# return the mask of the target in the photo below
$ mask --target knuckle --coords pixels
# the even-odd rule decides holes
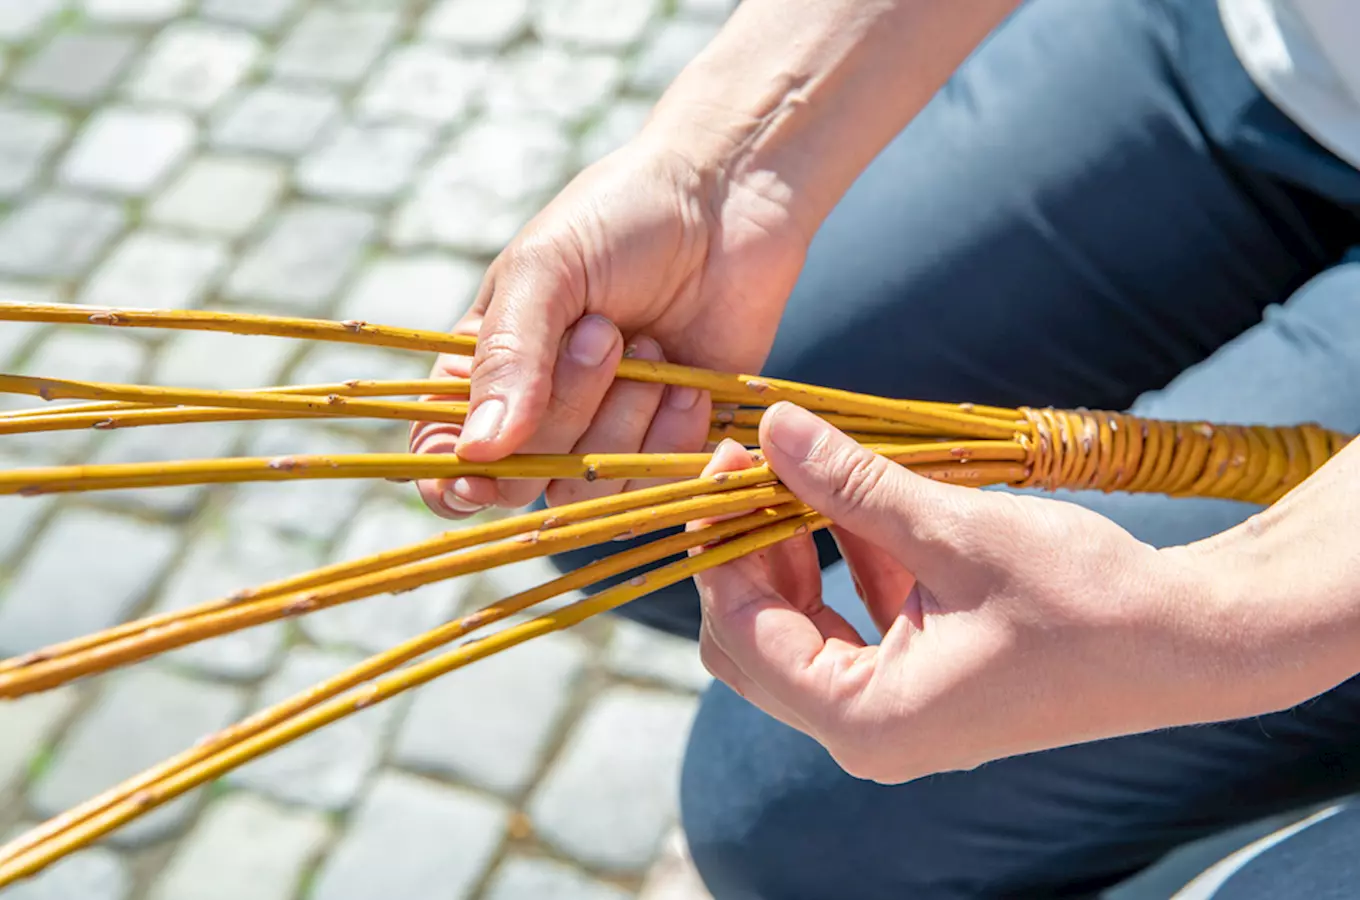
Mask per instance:
[[[839,473],[833,494],[836,502],[843,509],[851,509],[867,505],[881,489],[888,472],[887,461],[876,455],[853,448],[846,448],[836,453],[840,458],[831,460],[831,471]]]

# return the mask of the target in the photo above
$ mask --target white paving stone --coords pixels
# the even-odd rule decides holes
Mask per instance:
[[[679,7],[678,11],[682,14],[704,17],[715,20],[724,20],[734,11],[739,0],[678,0]]]
[[[380,200],[393,197],[407,186],[414,177],[419,164],[434,144],[433,134],[425,128],[401,125],[347,126],[321,144],[300,161],[296,173],[297,184],[303,192],[331,200]]]
[[[304,152],[317,141],[340,116],[341,106],[338,98],[326,89],[277,85],[265,85],[243,94],[238,100],[227,102],[214,124],[211,137],[214,145],[224,149],[268,153],[292,158]]]
[[[29,793],[35,809],[45,816],[53,816],[192,746],[196,741],[236,720],[243,711],[243,695],[233,689],[143,666],[115,675],[106,681],[92,709],[77,721],[64,739],[52,763]],[[162,806],[108,836],[108,840],[120,847],[138,847],[179,830],[193,813],[197,791]]]
[[[126,69],[138,47],[138,40],[131,35],[114,33],[67,31],[58,34],[19,67],[10,83],[21,92],[65,103],[85,106],[102,98]]]
[[[366,74],[395,35],[399,20],[397,12],[389,9],[339,9],[319,7],[308,12],[280,46],[275,58],[274,72],[279,77],[343,84],[356,83]]]
[[[556,46],[529,45],[505,58],[487,86],[486,103],[492,114],[500,117],[554,118],[574,126],[604,106],[616,92],[623,78],[623,64],[617,57],[601,54],[572,53]]]
[[[380,761],[381,745],[402,703],[398,700],[380,704],[338,721],[249,764],[229,776],[230,783],[271,796],[281,802],[337,812],[351,806]],[[363,660],[361,655],[319,651],[299,646],[291,652],[281,669],[265,685],[256,706],[262,707],[279,703]]]
[[[65,117],[50,111],[13,106],[0,107],[0,200],[17,198],[35,182],[51,155],[67,137],[70,125]]]
[[[66,0],[0,0],[0,42],[23,43],[37,34],[66,6]]]
[[[601,695],[579,721],[561,757],[530,800],[529,811],[538,834],[559,849],[593,866],[617,871],[641,871],[654,858],[677,815],[679,766],[696,703],[694,699],[618,686]]]
[[[37,546],[27,556],[0,602],[0,650],[6,657],[36,650],[50,644],[105,629],[127,619],[145,599],[168,562],[177,544],[177,535],[171,529],[112,514],[81,509],[62,509]],[[79,560],[78,569],[72,565],[73,553]]]
[[[185,12],[188,8],[190,0],[82,0],[82,6],[86,16],[95,21],[108,23],[145,25],[165,22]]]
[[[7,322],[0,325],[0,365],[13,368],[17,363],[19,356],[32,346],[47,326],[36,323]],[[51,303],[56,299],[56,293],[50,290],[21,283],[0,281],[0,300],[14,302]]]
[[[183,237],[151,231],[141,231],[128,236],[92,275],[78,302],[89,305],[183,309],[197,306],[206,289],[226,266],[229,256],[226,246],[217,241]]]
[[[11,559],[21,546],[33,536],[34,531],[51,509],[55,498],[29,498],[7,497],[0,501],[0,570],[6,561]],[[22,465],[36,465],[40,462],[50,462],[50,459],[22,461],[12,450],[10,455],[0,458],[6,468],[16,468]],[[8,449],[4,438],[0,438],[0,450]]]
[[[641,131],[652,109],[650,102],[633,99],[626,99],[611,106],[583,135],[578,148],[578,164],[583,167],[600,159],[623,146]]]
[[[331,830],[323,815],[288,809],[241,791],[212,803],[156,881],[148,897],[153,900],[288,900],[295,895],[309,866],[319,856]]]
[[[380,652],[425,632],[451,619],[458,608],[470,583],[469,578],[435,583],[408,593],[381,595],[315,613],[300,620],[302,630],[318,644],[358,648],[370,653]],[[356,517],[353,525],[332,554],[333,562],[352,560],[415,543],[445,532],[447,524],[427,511],[418,511],[413,505],[379,497],[365,505]]]
[[[80,134],[60,167],[60,181],[69,186],[128,196],[141,196],[157,186],[185,157],[194,143],[196,131],[193,121],[181,113],[117,107],[103,110],[95,115]]]
[[[204,0],[200,10],[202,15],[214,20],[242,26],[265,32],[272,32],[283,24],[301,7],[303,0]]]
[[[505,861],[492,878],[484,895],[485,900],[580,900],[631,900],[633,894],[618,887],[596,880],[574,868],[554,860],[517,857]]]
[[[22,779],[35,756],[47,748],[61,725],[74,708],[77,699],[74,688],[67,687],[54,691],[30,696],[0,704],[0,792],[8,790]]]
[[[187,459],[209,459],[230,456],[232,448],[239,442],[241,426],[229,423],[199,423],[168,426],[139,427],[100,433],[90,457],[91,461],[102,464],[166,462]],[[198,507],[208,490],[206,486],[185,486],[123,490],[103,495],[99,500],[102,505],[131,509],[178,520],[186,520]]]
[[[528,787],[540,768],[570,706],[586,668],[588,653],[585,644],[572,635],[551,635],[499,654],[426,685],[415,697],[394,749],[394,757],[401,765],[458,779],[477,787],[512,798]]]
[[[638,41],[660,9],[661,0],[541,0],[535,19],[536,30],[546,40],[617,50],[626,49]]]
[[[380,776],[353,815],[350,830],[336,847],[318,877],[311,900],[360,900],[379,896],[410,897],[468,898],[492,862],[507,829],[508,811],[494,802],[462,790],[439,786],[406,776],[390,773]]]
[[[113,203],[64,192],[43,194],[14,209],[0,224],[0,272],[36,278],[70,278],[82,274],[108,246],[125,225],[126,215],[121,207]]]
[[[384,257],[366,267],[340,305],[337,317],[346,320],[357,320],[416,329],[448,331],[471,305],[475,298],[484,274],[484,266],[461,258],[444,255],[427,254],[401,257]]]
[[[700,661],[697,642],[673,636],[624,620],[618,620],[614,624],[607,651],[607,663],[611,671],[618,675],[639,680],[654,681],[673,688],[695,692],[703,691],[711,683],[711,677]]]
[[[172,106],[196,112],[210,110],[241,82],[259,57],[261,48],[257,39],[248,33],[222,27],[190,22],[174,26],[161,33],[149,50],[128,88],[129,94],[138,101]]]
[[[276,204],[286,188],[287,169],[277,162],[237,156],[210,156],[197,159],[182,172],[150,206],[147,216],[156,223],[208,234],[234,238],[243,236],[252,230]]]
[[[259,302],[281,310],[318,311],[346,278],[375,229],[375,218],[369,213],[337,205],[303,203],[288,207],[247,255],[228,281],[227,292],[236,299]]]
[[[360,346],[330,344],[309,348],[293,374],[293,380],[300,384],[333,384],[352,379],[371,380],[403,380],[424,378],[429,375],[430,365],[413,355]]]
[[[222,390],[278,386],[284,381],[283,373],[293,355],[299,351],[298,342],[289,339],[207,332],[183,332],[173,336],[159,355],[151,377],[153,383],[169,386]]]
[[[477,254],[497,253],[536,212],[547,195],[567,180],[572,149],[563,128],[540,119],[485,120],[474,125],[461,135],[449,153],[434,164],[420,181],[412,197],[398,210],[389,237],[399,247],[438,245]]]
[[[482,0],[440,0],[430,10],[421,26],[421,33],[426,37],[473,49],[497,50],[507,45],[526,31],[530,20],[530,0],[499,0],[495,3],[487,3]]]
[[[485,59],[470,58],[436,46],[418,45],[401,48],[394,52],[370,80],[358,102],[359,111],[367,119],[379,121],[409,120],[436,125],[444,125],[463,117],[484,88],[489,69]]]
[[[719,24],[711,21],[676,19],[667,22],[648,38],[632,66],[631,85],[634,89],[655,95],[664,91],[689,62],[710,43],[719,30]]]
[[[79,852],[59,862],[30,880],[21,882],[6,890],[6,900],[126,900],[132,895],[133,879],[126,863],[115,853],[106,849],[96,848]]]

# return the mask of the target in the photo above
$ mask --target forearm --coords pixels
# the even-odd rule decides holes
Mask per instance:
[[[1226,638],[1241,650],[1241,668],[1266,673],[1276,686],[1256,689],[1282,692],[1278,706],[1316,695],[1360,672],[1360,441],[1354,441],[1288,497],[1234,529],[1185,549],[1209,571],[1218,600],[1234,611]]]
[[[755,182],[761,191],[788,202],[801,227],[811,234],[876,154],[924,107],[959,65],[1019,2],[1012,0],[745,0],[710,46],[682,73],[656,107],[647,131],[737,181]]]

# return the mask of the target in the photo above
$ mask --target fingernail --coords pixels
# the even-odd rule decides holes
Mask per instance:
[[[681,411],[687,411],[693,408],[699,400],[700,393],[696,388],[673,386],[667,389],[667,403],[671,408]]]
[[[454,485],[445,491],[442,498],[445,506],[453,512],[463,514],[472,514],[482,511],[485,507],[479,504],[466,500],[458,494],[457,489],[464,479],[459,479]]]
[[[800,461],[808,459],[826,433],[827,425],[821,419],[798,407],[785,403],[781,403],[769,412],[770,421],[767,433],[770,441],[776,450],[793,460]]]
[[[466,419],[461,436],[463,440],[472,443],[479,443],[493,440],[499,431],[505,416],[505,403],[498,398],[491,398],[478,405]]]
[[[595,367],[602,365],[612,350],[617,339],[617,330],[605,319],[594,315],[583,318],[574,328],[568,344],[568,354],[578,363],[584,366]]]

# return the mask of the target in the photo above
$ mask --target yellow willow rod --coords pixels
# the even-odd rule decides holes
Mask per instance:
[[[503,630],[408,667],[313,708],[178,771],[10,861],[0,866],[0,888],[29,876],[135,818],[258,757],[362,709],[368,708],[461,668],[538,637],[564,629],[720,565],[824,527],[829,523],[814,513],[765,526],[580,601],[558,611]]]
[[[349,398],[334,394],[315,399],[304,395],[274,394],[259,391],[241,392],[112,384],[0,374],[0,392],[38,396],[46,400],[112,400],[157,403],[163,405],[184,405],[362,417],[406,421],[460,422],[466,411],[466,404],[451,404],[410,401],[381,401]]]
[[[332,394],[349,397],[382,397],[431,395],[466,398],[470,392],[470,383],[467,379],[357,380],[326,384],[277,386],[258,389],[233,389],[225,393],[249,395],[261,392],[277,394],[294,394],[308,396],[324,396]],[[27,409],[0,411],[0,423],[6,419],[71,414],[84,414],[140,411],[173,408],[149,402],[103,401],[60,407],[38,407]]]
[[[182,609],[162,613],[43,648],[38,651],[0,662],[0,674],[65,657],[142,633],[174,625],[245,603],[293,594],[443,556],[455,552],[524,535],[587,522],[602,522],[613,516],[645,508],[653,508],[699,496],[708,496],[773,483],[774,477],[767,465],[658,486],[514,516],[474,527],[447,532],[410,545],[334,564]]]
[[[800,503],[760,511],[646,544],[596,561],[549,582],[497,602],[470,615],[441,626],[372,657],[331,678],[210,737],[194,747],[76,807],[0,847],[0,863],[8,862],[156,783],[232,745],[279,724],[319,704],[457,640],[556,597],[701,546],[808,512]]]
[[[629,358],[621,362],[617,376],[629,380],[694,387],[711,393],[715,401],[764,406],[786,399],[815,410],[867,416],[918,425],[927,431],[979,438],[1008,438],[1024,421],[1016,410],[970,404],[953,404],[888,399],[774,379],[716,373],[677,365]],[[335,322],[254,314],[199,311],[117,309],[0,301],[0,320],[227,332],[238,334],[321,340],[463,355],[474,355],[477,343],[474,337],[377,325],[357,321]]]
[[[710,517],[744,513],[790,502],[793,498],[784,487],[759,487],[694,498],[655,508],[637,510],[607,519],[559,528],[533,536],[531,540],[517,540],[478,547],[451,556],[382,571],[302,593],[244,602],[226,609],[101,646],[85,652],[0,674],[0,698],[10,699],[58,687],[80,677],[109,670],[208,639],[290,617],[304,615],[381,594],[405,592],[440,581],[551,554],[572,551],[603,543],[619,536],[642,536]]]
[[[13,417],[0,419],[0,435],[47,433],[77,430],[111,431],[132,428],[170,425],[313,419],[324,419],[341,422],[355,420],[355,416],[349,412],[330,413],[286,412],[246,409],[229,409],[202,407],[135,408],[126,411],[53,414],[48,412],[30,417]],[[440,403],[441,408],[455,415],[445,419],[461,425],[468,404]]]

